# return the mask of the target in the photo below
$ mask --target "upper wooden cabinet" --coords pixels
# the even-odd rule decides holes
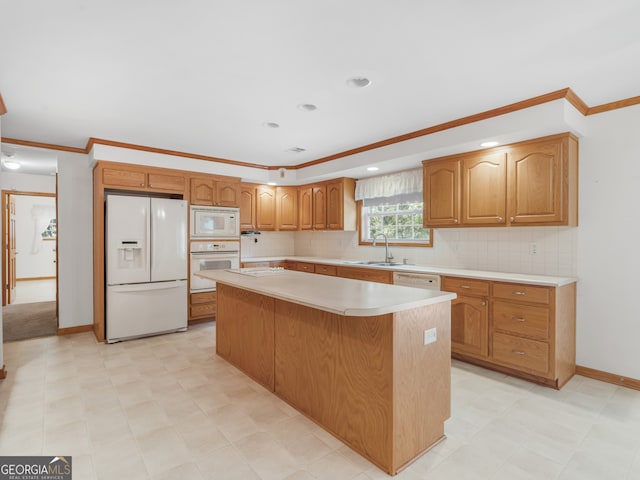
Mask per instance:
[[[313,188],[310,186],[306,186],[302,187],[299,187],[298,191],[299,211],[299,230],[309,230],[313,229]]]
[[[339,178],[337,179],[315,184],[298,187],[300,201],[299,214],[301,230],[340,230],[351,231],[356,229],[355,179]]]
[[[240,229],[245,231],[248,230],[252,231],[257,229],[256,203],[257,185],[253,184],[248,184],[242,183],[240,186],[240,191],[239,196],[240,200],[239,204],[240,212]]]
[[[424,224],[431,226],[458,226],[460,222],[460,162],[455,159],[441,161],[435,160],[424,163],[423,191],[424,197]]]
[[[424,176],[424,227],[548,225],[577,226],[578,182],[578,139],[569,132],[497,148],[451,156],[423,162]]]
[[[312,225],[313,229],[318,230],[323,230],[327,229],[327,189],[325,184],[321,184],[312,186],[312,214],[313,218]]]
[[[190,203],[194,205],[222,206],[225,207],[238,207],[240,202],[240,186],[239,182],[212,179],[201,177],[192,177],[190,181]]]
[[[298,230],[298,188],[294,186],[287,186],[285,187],[276,187],[276,225],[277,230]]]
[[[356,230],[356,224],[355,184],[354,179],[342,178],[337,180],[327,182],[326,186],[327,192],[327,206],[326,213],[327,229],[332,230]]]
[[[526,142],[512,147],[508,152],[508,187],[507,191],[508,219],[511,224],[544,225],[548,224],[559,225],[577,225],[578,178],[578,142],[576,137],[567,134],[546,140]]]
[[[462,225],[472,225],[504,224],[506,213],[506,154],[502,151],[490,153],[483,152],[465,157],[462,161]]]
[[[162,192],[181,193],[185,193],[185,176],[180,174],[170,174],[171,170],[159,169],[153,169],[153,167],[131,166],[117,164],[117,167],[105,166],[98,167],[101,183],[103,187],[120,189],[154,191]]]
[[[259,185],[256,189],[256,225],[257,229],[266,230],[276,230],[276,191],[274,187],[263,185]]]

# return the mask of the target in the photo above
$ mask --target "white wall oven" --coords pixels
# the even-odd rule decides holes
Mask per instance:
[[[191,242],[190,255],[190,291],[193,293],[216,290],[216,282],[197,276],[196,273],[207,271],[234,269],[238,269],[240,264],[239,240],[217,240],[215,241],[195,241]]]
[[[190,233],[192,239],[208,239],[239,238],[240,234],[239,225],[239,208],[225,207],[190,206]]]

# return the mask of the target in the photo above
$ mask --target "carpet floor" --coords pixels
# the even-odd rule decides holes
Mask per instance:
[[[56,335],[57,331],[56,302],[53,300],[48,302],[42,302],[8,305],[2,308],[3,338],[4,342],[7,342],[31,338]]]

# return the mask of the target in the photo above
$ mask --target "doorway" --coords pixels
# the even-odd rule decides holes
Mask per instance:
[[[3,271],[3,292],[2,297],[4,342],[38,337],[56,335],[58,328],[57,280],[58,276],[57,257],[57,198],[56,193],[30,192],[2,190],[3,223],[2,227]]]

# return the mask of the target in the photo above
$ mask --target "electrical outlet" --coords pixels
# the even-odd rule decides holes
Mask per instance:
[[[432,329],[425,330],[424,333],[423,341],[424,345],[428,345],[428,344],[436,342],[437,338],[437,333],[436,328],[430,328]]]
[[[530,242],[529,247],[529,254],[532,255],[537,255],[537,251],[538,251],[537,247],[537,243],[533,242]]]

